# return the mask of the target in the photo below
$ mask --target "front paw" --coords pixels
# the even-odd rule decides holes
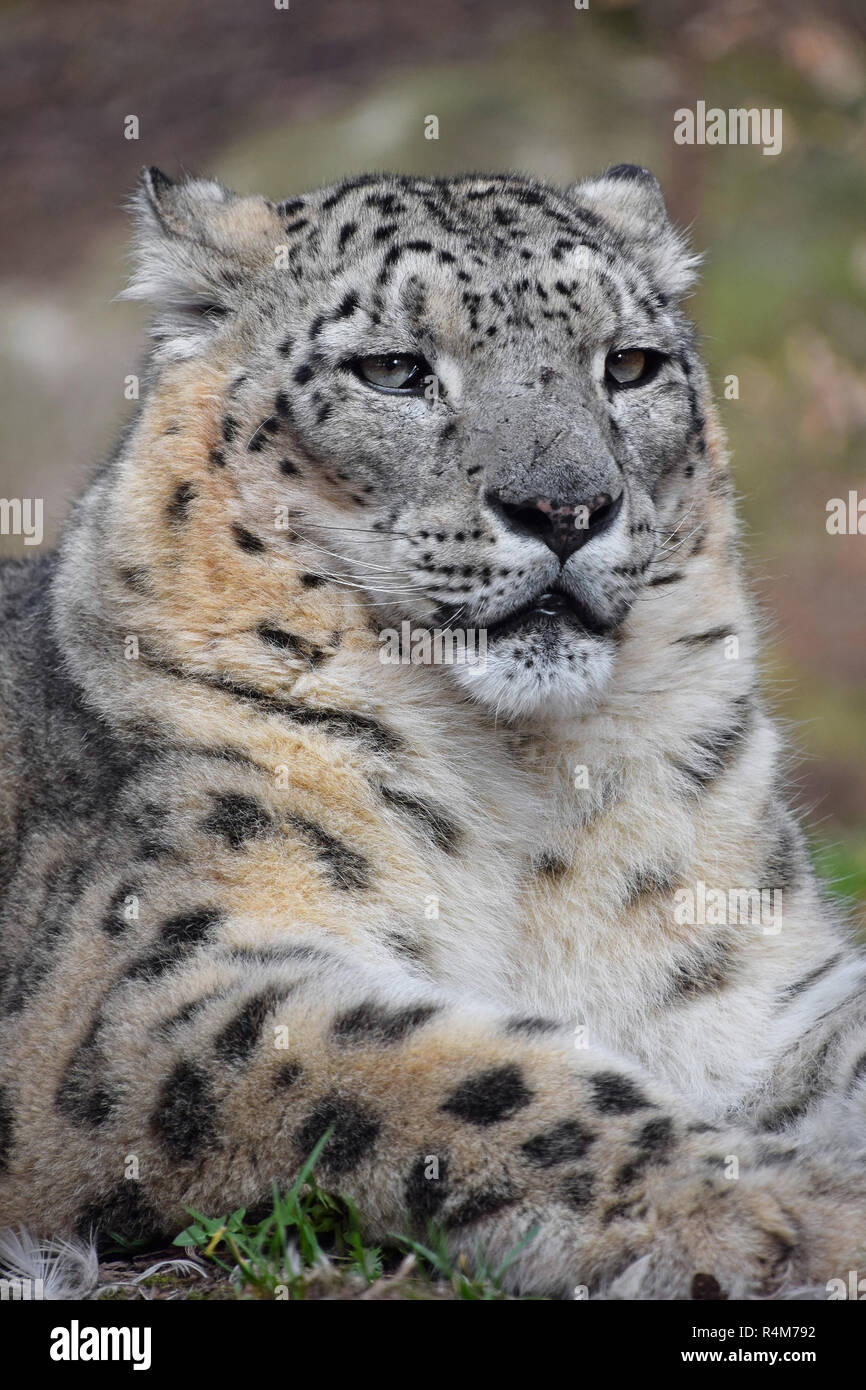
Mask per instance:
[[[771,1297],[802,1279],[803,1258],[800,1221],[781,1196],[764,1185],[738,1180],[707,1179],[671,1184],[664,1193],[656,1192],[649,1227],[649,1250],[613,1279],[605,1294],[608,1298],[647,1300],[717,1300]]]

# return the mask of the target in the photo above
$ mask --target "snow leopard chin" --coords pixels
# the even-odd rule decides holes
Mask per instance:
[[[490,640],[483,660],[450,668],[454,679],[462,691],[493,712],[497,718],[516,721],[537,717],[558,719],[581,716],[596,708],[611,685],[614,669],[615,645],[612,639],[589,636],[585,637],[567,632],[556,639],[543,643],[512,637]]]

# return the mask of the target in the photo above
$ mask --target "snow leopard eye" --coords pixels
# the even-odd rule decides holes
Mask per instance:
[[[424,377],[432,374],[429,364],[421,357],[408,354],[388,353],[357,358],[350,363],[351,368],[362,381],[380,391],[396,393],[419,394],[424,390]]]
[[[649,349],[631,348],[612,352],[607,355],[605,366],[608,382],[620,386],[627,386],[647,383],[655,375],[663,359],[663,353]]]

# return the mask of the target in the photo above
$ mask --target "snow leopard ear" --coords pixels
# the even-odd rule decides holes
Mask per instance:
[[[694,285],[701,257],[692,251],[685,236],[670,220],[659,180],[648,170],[636,165],[621,164],[610,168],[598,177],[574,185],[567,191],[574,201],[600,215],[622,236],[628,240],[660,289],[672,298],[680,298]]]
[[[262,197],[240,197],[213,180],[191,179],[175,182],[155,167],[145,168],[131,203],[135,226],[133,276],[121,298],[147,301],[155,307],[153,330],[160,356],[175,358],[192,356],[209,342],[227,317],[242,304],[250,276],[275,263],[273,258],[282,233],[275,206]]]

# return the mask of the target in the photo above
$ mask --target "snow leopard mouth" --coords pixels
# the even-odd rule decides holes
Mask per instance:
[[[602,636],[611,631],[612,624],[601,619],[577,598],[554,586],[495,622],[486,626],[488,640],[558,626],[567,627],[583,635]]]

